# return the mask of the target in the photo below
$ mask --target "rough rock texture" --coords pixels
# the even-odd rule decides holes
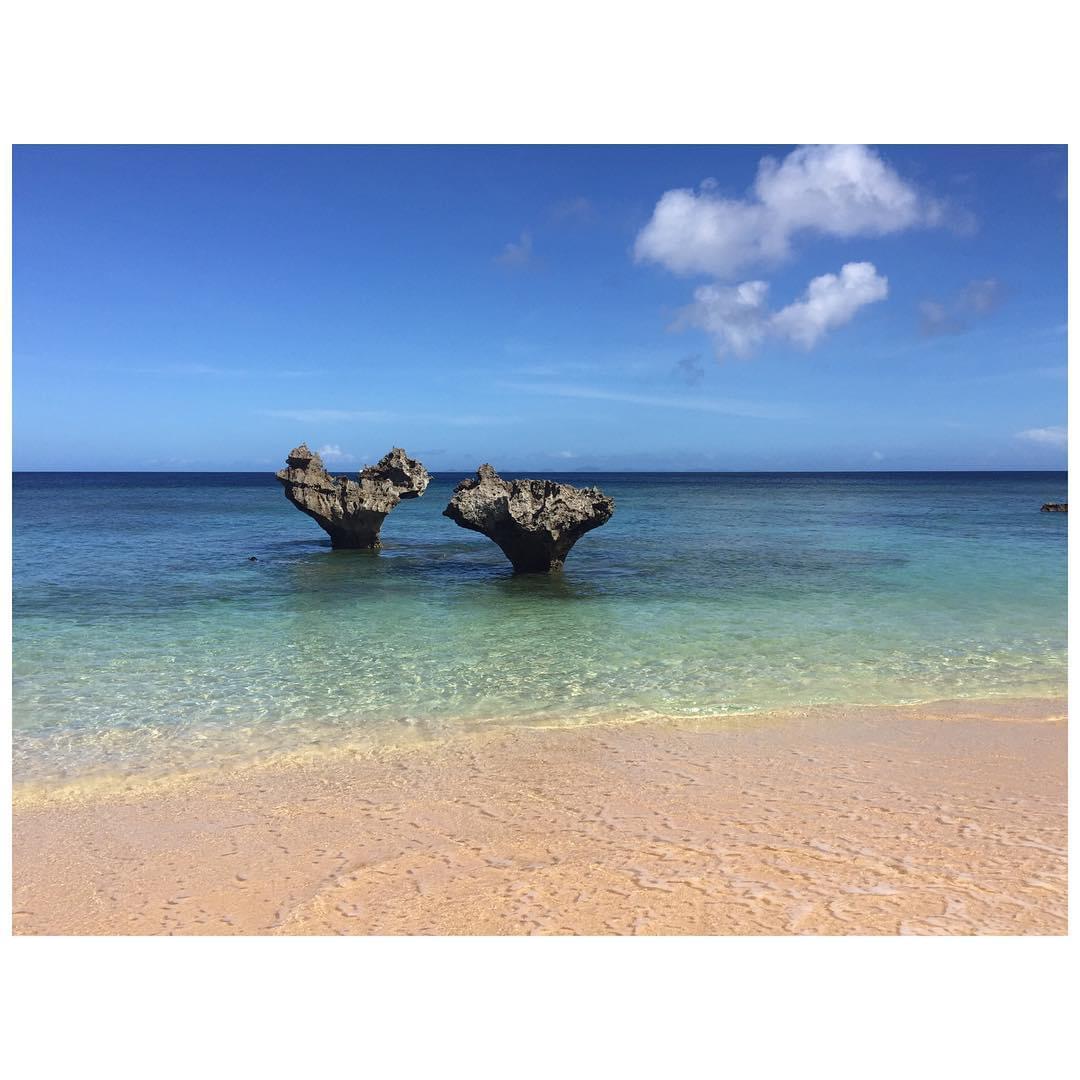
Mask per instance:
[[[380,529],[387,514],[397,506],[400,500],[422,496],[430,481],[430,476],[420,462],[409,458],[403,449],[394,448],[375,465],[363,468],[356,480],[332,477],[327,471],[319,455],[302,443],[288,454],[286,467],[276,474],[290,502],[317,522],[329,535],[334,549],[376,549],[381,546]]]
[[[572,546],[587,532],[605,523],[614,512],[614,500],[595,488],[581,489],[547,480],[530,479],[507,481],[500,478],[491,465],[483,464],[474,478],[466,479],[458,484],[444,514],[462,527],[483,533],[499,546],[513,565],[515,573],[546,573],[561,569]]]
[[[430,475],[422,464],[417,460],[409,458],[403,449],[394,447],[374,466],[366,466],[359,475],[362,484],[366,479],[377,482],[389,481],[396,489],[400,499],[410,499],[419,497],[424,494],[430,482]]]
[[[1047,503],[1042,505],[1041,510],[1045,512],[1067,512],[1067,503]]]

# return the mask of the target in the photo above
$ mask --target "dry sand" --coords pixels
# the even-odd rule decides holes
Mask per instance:
[[[1056,934],[1066,933],[1066,731],[1064,702],[1018,701],[891,708],[827,708],[691,726],[642,724],[496,731],[407,747],[299,758],[118,790],[17,793],[14,820],[14,928],[24,934]]]

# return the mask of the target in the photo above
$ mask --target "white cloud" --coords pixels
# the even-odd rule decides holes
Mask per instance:
[[[888,292],[888,280],[878,274],[874,265],[868,262],[844,264],[839,275],[827,274],[815,278],[810,282],[804,298],[784,308],[772,317],[770,325],[774,333],[808,349],[813,347],[828,330],[848,323],[862,306],[885,299]]]
[[[679,274],[702,273],[728,279],[747,265],[772,265],[789,257],[793,238],[803,231],[838,237],[877,236],[915,227],[944,224],[944,205],[923,195],[865,145],[813,146],[798,148],[781,161],[763,157],[749,196],[736,200],[718,195],[715,181],[704,182],[698,190],[674,189],[661,196],[650,220],[636,238],[634,251],[637,261],[653,261]]]
[[[870,262],[846,263],[838,274],[825,274],[811,280],[802,298],[775,312],[767,309],[768,283],[761,281],[745,282],[737,286],[705,285],[695,290],[693,303],[682,311],[676,326],[692,325],[703,329],[713,337],[718,354],[731,353],[746,357],[767,338],[785,340],[808,349],[817,344],[828,331],[848,323],[863,306],[884,299],[888,292],[888,282]]]
[[[501,254],[495,257],[496,262],[508,268],[519,268],[527,266],[532,261],[533,245],[531,233],[527,231],[523,231],[518,242],[510,242],[506,244]]]
[[[766,307],[768,284],[763,281],[749,281],[735,286],[703,285],[694,290],[694,302],[681,313],[678,325],[684,324],[696,326],[708,332],[715,340],[718,353],[731,352],[745,357],[762,341],[768,330],[768,315]]]
[[[1064,448],[1067,444],[1067,429],[1063,426],[1052,426],[1048,427],[1028,429],[1017,433],[1017,437],[1036,444],[1058,448]]]
[[[325,461],[334,461],[345,462],[354,460],[354,456],[341,450],[340,446],[333,444],[328,444],[319,448],[318,453],[321,458]]]

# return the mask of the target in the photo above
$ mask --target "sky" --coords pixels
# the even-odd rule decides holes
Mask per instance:
[[[509,472],[617,470],[1054,469],[1066,467],[1066,151],[1064,147],[885,146],[235,147],[19,146],[13,152],[13,463],[15,470],[272,470],[299,441],[320,451],[332,471],[356,470],[397,444],[435,471],[471,471],[484,461]]]

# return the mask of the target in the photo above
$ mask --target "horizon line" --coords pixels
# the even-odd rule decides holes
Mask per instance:
[[[1057,468],[1044,467],[1038,468],[975,466],[930,467],[901,469],[874,468],[861,466],[810,468],[741,469],[733,468],[641,469],[594,468],[590,469],[552,469],[532,470],[568,475],[590,475],[598,473],[648,475],[731,474],[807,474],[830,473],[905,474],[956,472],[1020,473],[1068,472],[1067,465]],[[11,470],[11,475],[30,474],[76,475],[131,474],[164,475],[275,475],[277,470],[257,469],[162,469],[136,468],[101,468],[81,469],[23,468]],[[433,475],[451,473],[473,474],[477,467],[429,469]],[[331,475],[350,475],[361,470],[328,470]],[[505,473],[520,474],[522,469],[504,469]]]

